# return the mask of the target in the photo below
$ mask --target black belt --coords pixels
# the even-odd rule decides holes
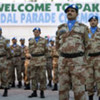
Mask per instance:
[[[20,55],[16,55],[13,57],[20,57]]]
[[[25,60],[25,58],[21,58],[21,60]]]
[[[94,56],[99,56],[100,54],[100,52],[96,52],[98,53],[89,53],[89,55],[87,56],[96,57]]]
[[[33,58],[34,57],[44,56],[46,54],[31,54]]]
[[[0,55],[0,57],[3,57],[7,55],[5,55]]]
[[[77,53],[60,53],[61,56],[67,58],[74,58],[79,57],[84,55],[84,52],[81,52]]]

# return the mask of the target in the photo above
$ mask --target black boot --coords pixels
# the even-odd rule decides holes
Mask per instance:
[[[22,83],[23,82],[19,81],[17,86],[19,87],[17,88],[21,88],[22,87]]]
[[[30,84],[26,84],[25,88],[23,89],[25,90],[29,90],[30,88]]]
[[[11,86],[11,87],[15,87],[15,82],[13,82]]]
[[[55,83],[54,86],[55,87],[51,90],[53,91],[57,91],[58,89],[57,83]]]
[[[6,87],[4,90],[3,97],[7,97],[8,95],[8,89]]]
[[[28,96],[28,98],[37,97],[37,91],[35,89],[32,94]]]
[[[100,96],[99,99],[100,100]]]
[[[89,100],[93,100],[93,95],[90,95],[89,98]]]
[[[50,87],[52,87],[52,83],[50,79],[48,85]]]
[[[42,89],[40,92],[40,98],[45,98],[44,93],[44,91]]]

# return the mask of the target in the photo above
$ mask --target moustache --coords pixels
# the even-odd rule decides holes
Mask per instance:
[[[68,16],[72,16],[73,15],[69,13]]]

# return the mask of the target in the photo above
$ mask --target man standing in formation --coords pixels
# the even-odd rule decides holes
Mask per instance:
[[[17,72],[18,88],[19,87],[20,89],[22,85],[22,81],[21,68],[21,49],[19,45],[17,44],[17,40],[14,36],[12,39],[12,43],[13,43],[11,46],[12,57],[13,55],[12,60],[13,67],[12,70],[12,80],[13,84],[12,82],[12,87],[15,87],[15,77],[16,79],[15,74],[15,68]]]
[[[100,28],[98,28],[98,18],[97,16],[93,16],[89,18],[89,22],[91,27],[90,26],[90,31],[88,35],[89,38],[88,43],[87,49],[88,51],[88,55],[87,59],[88,61],[88,65],[87,69],[89,76],[87,79],[86,89],[87,89],[89,96],[89,100],[93,100],[94,90],[94,85],[98,86],[97,87],[97,91],[99,98],[99,100],[100,100]]]
[[[54,40],[50,40],[51,47],[52,51],[52,60],[53,74],[53,80],[54,86],[52,90],[54,91],[58,90],[58,84],[57,86],[58,82],[58,60],[59,56],[57,50],[56,51],[56,46],[54,44],[55,41]]]
[[[20,44],[21,44],[20,47],[21,48],[21,74],[23,74],[23,80],[25,76],[25,66],[24,66],[24,63],[25,63],[25,52],[24,51],[26,47],[25,45],[25,39],[23,38],[20,39]],[[26,85],[24,81],[24,84],[26,88]],[[25,81],[25,80],[24,80]]]
[[[56,41],[57,51],[59,48],[59,60],[58,64],[59,72],[59,100],[69,100],[69,96],[70,84],[72,84],[72,88],[74,92],[75,100],[86,100],[85,95],[85,78],[84,74],[86,70],[85,71],[85,67],[87,64],[86,60],[84,54],[85,56],[86,50],[86,44],[88,40],[88,27],[85,25],[76,21],[76,19],[78,15],[78,6],[73,4],[71,5],[69,5],[65,10],[66,15],[67,13],[68,22],[64,24],[58,26],[58,28],[56,37]]]
[[[48,51],[46,44],[47,44],[46,40],[40,36],[41,32],[41,29],[39,28],[35,28],[33,29],[33,33],[35,37],[36,38],[31,38],[29,41],[29,51],[32,57],[30,61],[31,76],[32,82],[32,88],[33,92],[29,97],[29,98],[36,97],[37,97],[38,81],[40,84],[40,96],[41,98],[45,98],[44,93],[45,88],[46,90],[46,54]]]
[[[50,45],[49,44],[49,38],[47,37],[45,37],[47,42],[48,53],[47,53],[46,58],[47,62],[46,60],[47,63],[46,64],[47,73],[48,85],[50,87],[52,87],[52,49]]]
[[[7,70],[8,70],[7,67],[7,54],[10,53],[10,47],[6,40],[2,35],[2,30],[0,27],[0,73],[2,86],[4,89],[3,97],[4,96],[5,98],[8,94],[8,84],[7,73],[8,75]]]

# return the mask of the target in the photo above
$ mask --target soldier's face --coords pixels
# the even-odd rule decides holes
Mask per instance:
[[[26,42],[23,40],[21,40],[20,43],[23,44]]]
[[[49,42],[52,44],[50,45],[54,45],[54,41]]]
[[[13,40],[12,41],[13,44],[17,43],[17,40],[15,39]]]
[[[34,31],[34,36],[36,37],[40,36],[41,32],[37,30]]]
[[[75,20],[78,15],[78,14],[75,9],[71,8],[69,8],[67,12],[67,16],[68,20]]]
[[[95,27],[99,24],[98,23],[97,19],[91,19],[90,21],[90,25],[91,27]]]

